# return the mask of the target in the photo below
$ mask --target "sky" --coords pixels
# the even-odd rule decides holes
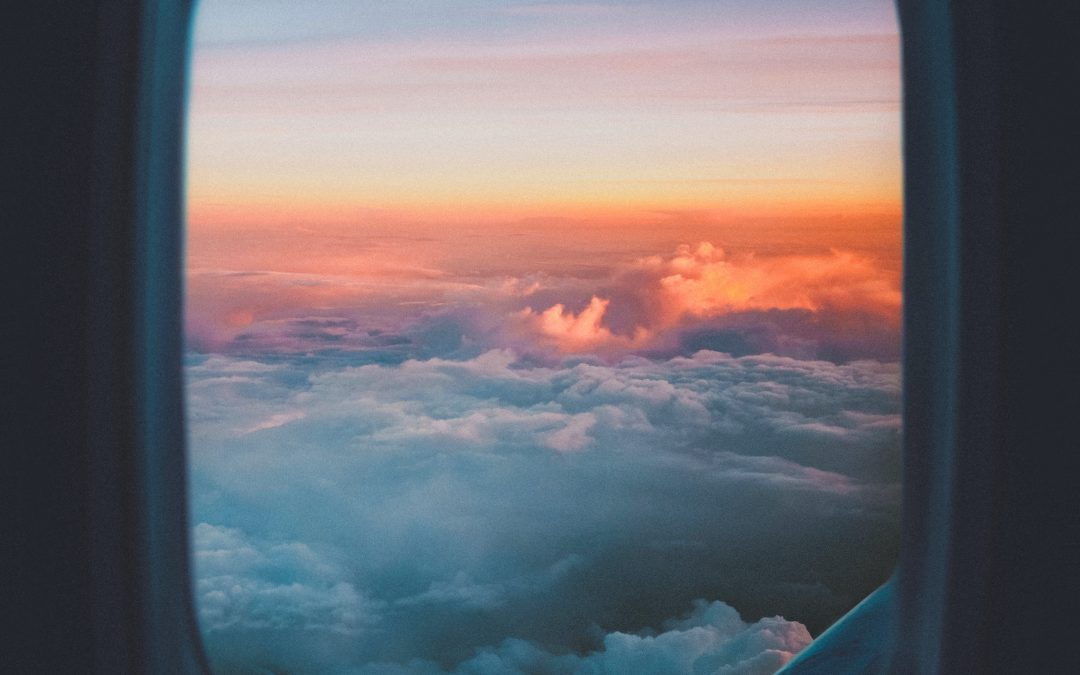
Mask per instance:
[[[888,576],[895,558],[899,491],[900,253],[899,50],[891,1],[619,2],[202,0],[196,17],[187,152],[186,361],[196,604],[209,654],[218,673],[772,673]]]

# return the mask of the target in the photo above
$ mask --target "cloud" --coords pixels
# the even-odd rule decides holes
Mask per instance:
[[[361,635],[368,626],[377,622],[379,604],[364,597],[349,583],[343,580],[340,565],[322,556],[305,543],[296,541],[271,543],[252,539],[237,529],[198,523],[193,530],[195,564],[199,571],[196,588],[201,626],[206,633],[234,630],[320,630],[347,635]]]
[[[613,632],[604,637],[601,649],[585,656],[552,654],[522,640],[508,640],[495,650],[485,651],[458,667],[454,673],[474,673],[478,675],[501,673],[632,673],[644,675],[695,675],[699,673],[717,673],[725,675],[769,675],[786,663],[812,640],[803,624],[787,621],[780,617],[763,618],[751,624],[743,621],[733,608],[720,601],[708,602],[698,599],[690,616],[667,622],[667,630],[656,635]]]
[[[761,351],[787,352],[812,351],[811,345],[854,333],[835,329],[841,324],[867,317],[887,331],[875,330],[868,337],[889,343],[899,332],[900,291],[897,278],[878,267],[872,259],[849,252],[833,251],[827,254],[760,257],[752,254],[732,256],[706,241],[693,247],[681,245],[672,256],[648,256],[614,271],[612,279],[576,314],[561,302],[543,310],[525,309],[516,316],[522,329],[534,333],[539,341],[565,353],[604,353],[655,350],[672,352],[687,335],[701,339],[710,334],[741,338],[734,346],[749,350],[754,331],[768,335]]]
[[[518,317],[537,333],[540,339],[549,343],[562,352],[581,353],[604,349],[628,350],[644,343],[648,336],[647,330],[639,327],[633,337],[618,336],[601,324],[610,301],[593,296],[588,305],[577,314],[567,311],[563,304],[559,303],[541,312],[536,312],[530,306],[518,313]]]
[[[843,251],[809,255],[730,254],[708,242],[681,246],[667,256],[652,255],[611,264],[578,277],[573,270],[517,277],[497,275],[466,280],[447,273],[430,278],[354,279],[291,274],[230,275],[211,271],[191,273],[188,334],[190,347],[206,352],[245,354],[349,353],[370,362],[393,363],[434,356],[464,358],[504,347],[555,364],[566,354],[591,354],[610,360],[634,353],[663,358],[707,349],[737,354],[774,353],[805,358],[843,361],[860,358],[897,359],[899,355],[899,279],[870,257]]]
[[[303,419],[307,414],[299,411],[293,411],[291,412],[285,412],[275,413],[265,420],[258,423],[248,429],[245,433],[252,433],[268,429],[276,428],[297,420]]]
[[[901,293],[895,281],[876,267],[871,259],[848,252],[833,251],[827,255],[804,255],[763,258],[751,255],[732,258],[710,243],[704,242],[695,247],[681,246],[674,257],[666,260],[648,259],[645,264],[662,269],[659,282],[664,294],[680,313],[705,316],[752,310],[795,309],[818,311],[827,308],[845,310],[861,309],[895,317],[900,309]]]
[[[616,663],[664,663],[678,651],[709,672],[767,672],[783,661],[796,621],[817,632],[888,576],[894,555],[899,494],[899,365],[865,360],[841,364],[768,355],[737,357],[709,351],[657,360],[630,355],[612,364],[589,357],[551,364],[500,348],[467,358],[352,364],[336,355],[244,357],[190,355],[187,365],[195,542],[195,579],[200,618],[219,672],[260,672],[252,667],[318,673],[433,672],[600,672]],[[702,604],[700,617],[665,622],[702,597],[720,598],[750,619],[735,633],[724,633]],[[530,670],[532,657],[552,670]],[[791,620],[772,626],[776,614]]]
[[[540,572],[512,579],[499,583],[476,583],[466,572],[459,572],[450,580],[434,580],[425,591],[416,595],[398,599],[394,603],[396,607],[404,607],[428,605],[452,605],[471,610],[489,610],[498,608],[511,601],[518,601],[551,588],[563,577],[584,562],[580,555],[572,554],[556,562]]]
[[[789,661],[811,641],[811,636],[802,624],[777,617],[763,618],[753,623],[746,623],[733,608],[720,601],[708,602],[699,599],[694,602],[694,609],[688,616],[665,622],[666,631],[657,634],[644,631],[637,633],[612,632],[603,637],[600,648],[586,655],[552,653],[533,642],[519,639],[508,639],[495,648],[485,648],[452,670],[453,675],[599,675],[605,673],[631,673],[643,675],[695,675],[702,673],[729,675],[770,675]],[[364,675],[428,672],[444,673],[434,662],[414,662],[403,666],[388,664],[372,664],[358,671]]]

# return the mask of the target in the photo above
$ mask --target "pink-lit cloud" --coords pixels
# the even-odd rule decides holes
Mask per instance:
[[[567,310],[563,304],[556,304],[540,312],[535,311],[530,307],[520,311],[516,316],[537,333],[540,339],[548,342],[564,352],[585,352],[601,349],[628,349],[643,345],[649,337],[649,331],[639,326],[632,336],[621,336],[613,334],[611,330],[603,325],[603,319],[610,301],[593,296],[586,307],[576,314]]]
[[[456,354],[463,357],[490,348],[506,348],[543,358],[587,353],[609,359],[632,353],[670,355],[705,348],[742,354],[770,352],[810,358],[897,358],[901,296],[897,270],[867,254],[840,250],[818,253],[760,255],[751,251],[729,253],[709,242],[680,246],[667,255],[652,255],[582,267],[570,260],[563,269],[511,277],[503,270],[450,270],[436,274],[331,274],[189,270],[187,332],[189,343],[196,351],[243,353],[392,350],[401,358]]]
[[[838,250],[825,255],[759,258],[751,254],[736,258],[726,256],[723,250],[706,242],[694,247],[682,246],[671,259],[649,259],[646,264],[668,273],[661,277],[660,284],[666,299],[681,313],[704,316],[751,310],[784,309],[803,309],[816,311],[826,308],[868,310],[894,316],[900,307],[901,295],[894,279],[890,279],[870,258]]]
[[[526,308],[513,315],[521,330],[532,332],[541,343],[547,344],[564,353],[625,351],[660,346],[670,339],[672,331],[685,329],[701,322],[739,314],[797,310],[805,314],[827,316],[831,325],[843,325],[847,316],[872,316],[897,330],[901,298],[897,275],[879,266],[871,257],[843,251],[832,251],[826,254],[760,257],[750,253],[732,256],[710,243],[702,242],[694,246],[682,245],[670,256],[651,256],[639,260],[619,271],[604,292],[593,295],[586,306],[577,312],[560,302],[543,309]],[[615,331],[606,319],[615,309],[623,310],[624,331]]]

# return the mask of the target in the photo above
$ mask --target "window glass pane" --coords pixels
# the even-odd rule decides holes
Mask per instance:
[[[540,2],[481,0],[392,2],[202,0],[197,17],[189,125],[186,366],[196,604],[209,655],[219,673],[633,673],[772,672],[890,575],[897,548],[900,464],[900,195],[898,38],[891,1]]]

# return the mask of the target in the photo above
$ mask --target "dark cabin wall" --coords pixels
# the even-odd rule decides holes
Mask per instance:
[[[4,277],[2,449],[4,453],[3,523],[5,635],[0,641],[0,670],[6,673],[195,673],[203,667],[189,599],[182,417],[180,406],[180,182],[188,6],[187,1],[37,0],[4,6],[2,89],[0,222],[4,224],[0,264]]]
[[[5,327],[4,423],[5,483],[5,525],[13,530],[3,544],[13,569],[4,608],[16,633],[5,636],[3,663],[14,672],[75,672],[95,662],[95,583],[91,547],[99,533],[93,521],[92,486],[87,480],[97,462],[113,463],[92,453],[93,407],[89,399],[96,337],[93,326],[97,310],[92,295],[106,225],[95,186],[100,180],[96,142],[105,138],[118,157],[131,149],[131,116],[122,111],[131,102],[130,69],[106,79],[106,66],[98,60],[99,39],[98,16],[105,3],[40,2],[16,10],[12,19],[4,21],[4,110],[3,248]],[[129,61],[134,53],[135,17],[132,5],[118,18],[113,43],[116,61]],[[109,88],[120,117],[105,129],[98,128],[99,81]],[[127,605],[119,573],[111,579],[119,605]],[[126,643],[123,620],[110,621],[117,643]],[[128,655],[119,655],[114,667],[125,668]],[[121,471],[114,465],[114,481],[121,482]]]
[[[9,673],[186,673],[202,669],[187,594],[179,388],[179,273],[179,197],[161,194],[178,176],[185,2],[38,0],[4,7],[0,199],[3,312],[2,505],[6,630],[0,646],[0,668]],[[906,673],[1079,673],[1072,620],[1080,597],[1076,426],[1077,264],[1080,51],[1075,2],[903,1],[899,5],[905,37],[907,186],[909,218],[925,218],[923,235],[908,237],[907,257],[908,460],[902,560],[897,578],[892,671]],[[166,83],[156,94],[147,82]]]
[[[1080,220],[1076,195],[1079,105],[1062,84],[1080,82],[1077,10],[1071,3],[951,1],[899,3],[905,50],[906,315],[905,320],[905,498],[894,672],[988,673],[1077,672],[1080,667],[1060,618],[1074,613],[1077,600],[1077,512],[1076,431],[1070,410],[1075,410],[1077,322],[1072,318],[1078,269],[1069,243]]]

